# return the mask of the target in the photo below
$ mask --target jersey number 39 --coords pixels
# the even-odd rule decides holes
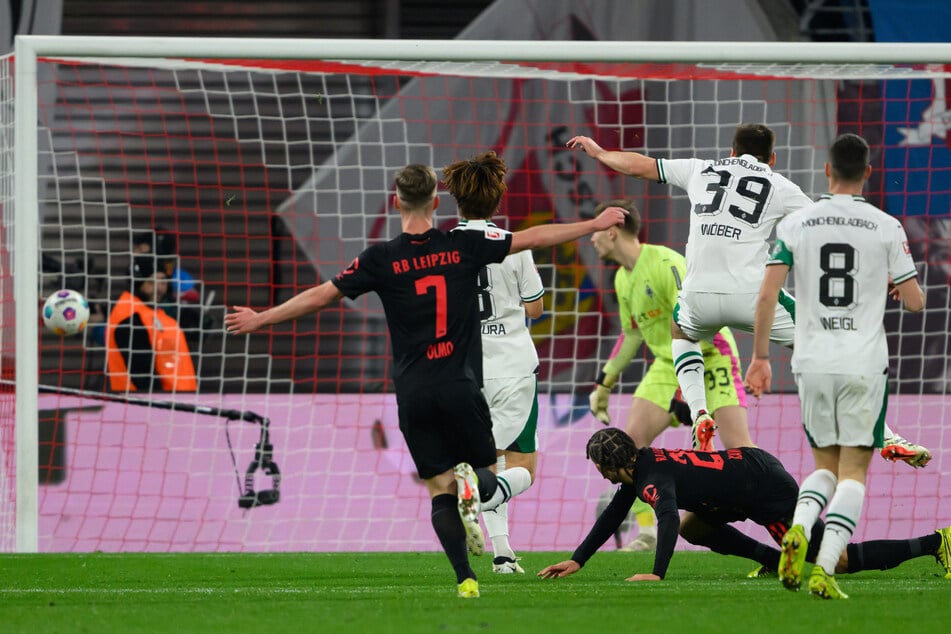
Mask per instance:
[[[727,211],[739,220],[752,226],[758,225],[763,212],[769,200],[772,186],[767,178],[755,176],[744,176],[737,180],[732,190],[743,199],[744,205],[751,208],[746,210],[738,205],[732,204],[727,207]],[[731,188],[733,174],[725,170],[716,170],[709,166],[701,173],[715,179],[708,183],[706,190],[712,194],[711,200],[707,203],[697,203],[692,210],[698,215],[707,215],[719,213],[726,194]]]

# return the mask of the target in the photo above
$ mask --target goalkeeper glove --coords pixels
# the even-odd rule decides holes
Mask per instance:
[[[608,412],[608,406],[609,396],[611,389],[618,379],[617,375],[606,375],[601,372],[593,389],[589,396],[589,407],[593,415],[601,422],[606,425],[610,424],[610,416]]]
[[[671,426],[676,427],[682,424],[687,425],[692,425],[693,423],[689,406],[683,401],[676,398],[676,396],[670,400],[670,406],[668,411],[672,416]]]

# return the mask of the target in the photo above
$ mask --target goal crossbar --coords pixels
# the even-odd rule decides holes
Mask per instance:
[[[774,63],[859,63],[914,64],[946,60],[951,45],[942,43],[895,43],[703,42],[679,42],[436,40],[201,38],[167,37],[58,36],[31,35],[17,37],[16,55],[54,56],[67,55],[90,57],[124,57],[134,51],[136,56],[198,58],[243,57],[251,50],[258,59],[353,59],[466,61],[639,62]]]

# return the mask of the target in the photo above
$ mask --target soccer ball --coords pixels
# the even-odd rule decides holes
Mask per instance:
[[[89,304],[82,294],[73,290],[65,289],[57,291],[49,296],[45,302],[42,313],[43,321],[47,328],[57,335],[66,336],[77,334],[83,330],[87,324],[90,315]]]

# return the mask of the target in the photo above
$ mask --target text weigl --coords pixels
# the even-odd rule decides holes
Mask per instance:
[[[821,317],[821,324],[824,330],[837,330],[852,331],[856,330],[854,323],[854,319],[851,317]]]

